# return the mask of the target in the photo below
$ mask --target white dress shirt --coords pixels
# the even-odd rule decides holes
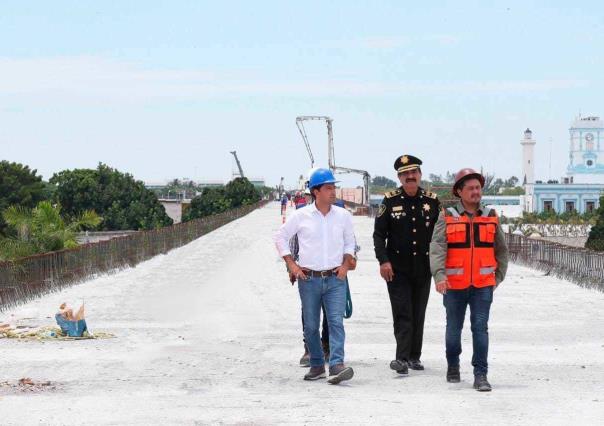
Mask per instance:
[[[299,254],[298,263],[301,267],[317,271],[333,269],[342,264],[344,254],[354,255],[356,244],[352,221],[352,216],[346,209],[332,205],[327,215],[323,215],[314,204],[296,210],[280,228],[274,238],[275,243],[280,256],[291,255],[289,241],[294,235],[298,234]]]

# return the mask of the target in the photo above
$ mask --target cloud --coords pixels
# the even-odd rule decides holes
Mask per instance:
[[[0,101],[10,100],[19,102],[32,97],[39,101],[64,101],[109,100],[132,103],[157,99],[201,99],[211,97],[261,96],[322,97],[388,97],[415,94],[430,95],[440,94],[523,93],[574,89],[589,86],[589,81],[568,79],[511,80],[459,81],[431,81],[403,80],[399,82],[382,82],[350,77],[343,79],[276,79],[240,71],[157,69],[144,67],[138,64],[91,56],[75,57],[36,58],[26,59],[0,58]],[[387,45],[384,41],[375,44]]]

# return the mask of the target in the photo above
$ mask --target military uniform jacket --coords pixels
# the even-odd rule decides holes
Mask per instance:
[[[440,203],[435,194],[419,188],[416,196],[412,197],[406,195],[402,188],[386,193],[376,216],[373,236],[375,253],[380,264],[390,261],[394,269],[401,270],[412,270],[417,260],[428,261],[429,247],[434,227],[440,213]]]

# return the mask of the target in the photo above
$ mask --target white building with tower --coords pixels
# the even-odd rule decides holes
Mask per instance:
[[[532,137],[532,132],[528,128],[524,133],[524,137],[521,141],[523,152],[523,183],[525,190],[523,204],[525,212],[540,212],[552,210],[558,213],[576,211],[581,214],[597,209],[599,205],[599,200],[604,190],[604,122],[598,117],[590,116],[588,117],[578,117],[571,125],[569,132],[570,141],[569,148],[569,163],[566,174],[560,181],[554,180],[545,182],[534,179],[534,147],[536,142]]]
[[[575,121],[569,130],[570,134],[570,153],[569,157],[570,163],[567,170],[568,181],[571,183],[592,184],[604,184],[604,122],[598,117],[584,117]]]

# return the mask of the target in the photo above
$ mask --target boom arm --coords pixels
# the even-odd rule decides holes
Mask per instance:
[[[237,156],[236,151],[230,151],[230,153],[234,156],[237,166],[239,170],[240,177],[245,177],[243,172],[242,167]]]
[[[327,123],[328,131],[328,135],[331,135],[331,124],[332,118],[325,116],[300,116],[296,118],[296,124],[301,135],[310,158],[311,164],[311,168],[315,167],[314,166],[314,157],[312,153],[306,132],[304,126],[303,122],[313,120],[325,120]],[[330,165],[331,162],[333,147],[331,152],[330,150]],[[333,144],[330,145],[333,146]]]

